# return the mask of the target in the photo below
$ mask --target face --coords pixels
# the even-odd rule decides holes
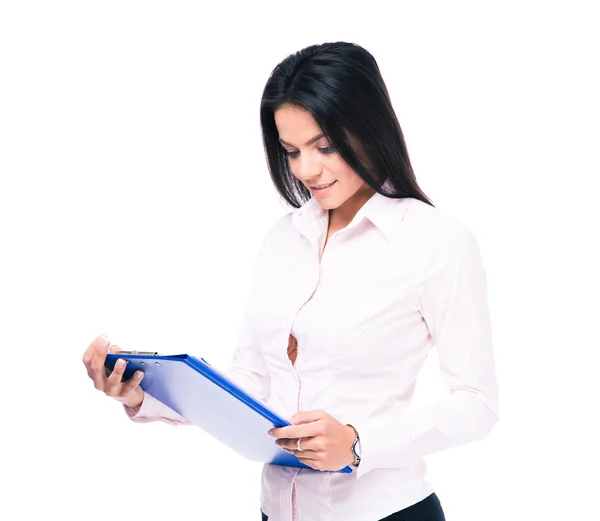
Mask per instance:
[[[306,186],[324,209],[328,210],[343,209],[356,212],[374,192],[346,162],[332,148],[311,114],[299,106],[285,105],[275,111],[275,120],[279,135],[280,141],[286,152],[292,174]]]

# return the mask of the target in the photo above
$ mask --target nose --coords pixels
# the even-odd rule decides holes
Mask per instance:
[[[297,162],[296,167],[294,174],[302,181],[306,183],[311,179],[317,178],[322,171],[322,167],[319,161],[314,158],[312,154],[308,153],[300,154]]]

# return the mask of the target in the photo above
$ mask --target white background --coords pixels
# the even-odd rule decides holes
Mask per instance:
[[[598,514],[598,409],[599,215],[595,190],[599,174],[598,23],[590,2],[370,2],[353,5],[347,2],[258,2],[236,3],[92,1],[54,2],[3,1],[0,5],[0,305],[2,482],[1,519],[214,519],[259,520],[260,464],[244,461],[196,428],[174,428],[164,424],[136,425],[128,420],[119,405],[95,390],[80,359],[91,339],[103,332],[123,348],[193,353],[224,369],[233,354],[257,248],[270,224],[286,210],[272,189],[263,154],[259,123],[259,100],[270,71],[287,55],[311,44],[339,40],[358,42],[377,58],[402,126],[419,183],[437,207],[461,219],[478,237],[487,272],[501,397],[500,422],[486,440],[428,457],[429,474],[450,521],[525,519],[594,519]],[[415,407],[436,399],[443,390],[433,355],[420,378]]]

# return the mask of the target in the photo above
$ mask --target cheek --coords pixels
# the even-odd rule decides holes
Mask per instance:
[[[351,169],[348,165],[341,161],[339,161],[336,170],[332,171],[334,178],[338,179],[338,181],[344,184],[346,188],[351,189],[355,189],[360,186],[361,186],[363,182],[362,178]]]
[[[297,178],[298,178],[297,171],[297,162],[292,159],[290,160],[288,160],[289,169],[293,176]]]
[[[324,162],[324,168],[330,172],[333,178],[337,179],[338,181],[346,183],[351,180],[354,173],[348,165],[338,156],[332,156],[331,159]]]

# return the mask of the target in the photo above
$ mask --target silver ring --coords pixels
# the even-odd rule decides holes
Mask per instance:
[[[297,450],[301,452],[304,450],[301,447],[301,442],[302,438],[298,438],[297,443]]]

